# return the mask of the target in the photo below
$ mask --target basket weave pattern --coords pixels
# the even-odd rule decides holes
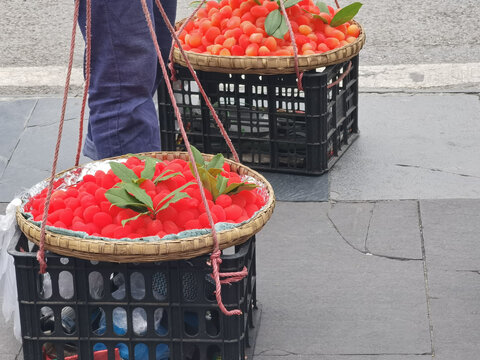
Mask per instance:
[[[209,72],[233,73],[248,74],[259,74],[263,75],[295,73],[295,58],[291,56],[223,56],[206,54],[202,54],[186,51],[189,61],[194,69]],[[359,53],[365,43],[366,38],[364,30],[358,22],[351,21],[360,27],[360,33],[357,39],[352,43],[344,46],[321,54],[305,55],[298,55],[298,61],[299,71],[305,71],[336,64],[344,62],[351,59]],[[183,66],[187,66],[179,49],[174,47],[173,58],[175,62]]]
[[[184,259],[188,259],[209,253],[213,250],[214,243],[211,233],[194,237],[153,242],[109,240],[83,239],[78,237],[59,234],[47,230],[45,238],[45,249],[61,255],[70,256],[90,260],[97,260],[115,262],[147,262]],[[263,176],[257,172],[231,160],[225,159],[230,165],[231,171],[236,172],[240,175],[248,175],[265,184],[268,195],[267,203],[256,215],[247,222],[237,227],[228,230],[216,231],[220,249],[224,249],[244,242],[259,231],[271,217],[275,204],[273,189]],[[25,218],[18,207],[16,215],[17,221],[21,230],[29,240],[39,245],[41,228]],[[153,153],[143,153],[139,155],[154,157],[161,160],[167,160],[182,159],[188,161],[188,154],[184,152],[157,152]],[[209,160],[214,156],[205,154],[204,159]],[[58,177],[74,168],[58,173]],[[118,159],[127,157],[127,156],[111,158]]]

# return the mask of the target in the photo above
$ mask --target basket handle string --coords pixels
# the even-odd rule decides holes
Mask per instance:
[[[352,61],[350,61],[348,67],[336,81],[331,83],[327,85],[327,89],[329,89],[338,84],[349,74],[352,69]]]
[[[60,147],[63,129],[67,102],[72,69],[75,44],[75,37],[79,11],[79,6],[80,0],[75,0],[74,18],[72,32],[68,68],[66,78],[60,119],[56,144],[52,166],[51,175],[49,179],[48,189],[46,198],[41,226],[40,242],[37,254],[37,259],[39,263],[40,273],[44,274],[46,270],[45,251],[44,246],[45,240],[46,226],[51,197],[53,190],[54,183]]]
[[[177,80],[176,76],[176,72],[174,68],[173,53],[174,48],[174,44],[176,40],[176,37],[173,37],[172,42],[172,44],[169,55],[169,62],[168,67],[172,76],[170,78],[172,82]],[[187,20],[182,23],[176,34],[181,34],[184,29],[189,22],[195,17],[196,13],[200,10],[207,0],[201,0],[199,4],[192,13],[187,19]],[[181,49],[180,44],[179,47]]]
[[[164,21],[172,36],[174,41],[177,45],[185,61],[187,66],[198,86],[204,100],[212,115],[232,154],[235,161],[240,162],[238,154],[233,144],[222,123],[219,118],[217,113],[213,107],[203,87],[186,54],[182,47],[180,42],[175,32],[174,28],[170,22],[161,4],[160,0],[155,0],[157,6],[162,16]],[[173,61],[171,61],[170,64],[173,68]],[[182,26],[186,24],[190,20],[187,20]],[[171,73],[174,74],[174,69]],[[175,104],[176,107],[176,101]]]
[[[335,0],[335,3],[338,10],[340,7],[338,0]]]
[[[217,302],[222,312],[226,315],[240,315],[242,312],[238,309],[229,311],[225,307],[221,298],[221,285],[219,269],[221,262],[221,252],[219,247],[218,240],[211,212],[209,208],[205,193],[199,174],[197,166],[193,166],[195,177],[198,183],[203,204],[204,204],[209,223],[212,230],[212,236],[214,244],[214,249],[211,256],[211,260],[213,271],[212,275],[215,281],[216,290],[215,293]],[[140,0],[157,55],[165,79],[168,79],[167,70],[160,51],[155,32],[148,7],[145,0]],[[182,121],[180,111],[176,103],[171,82],[165,81],[172,103],[174,110],[187,151],[190,159],[194,159],[190,144]],[[159,1],[156,1],[163,18],[174,38],[177,37]],[[247,271],[245,266],[241,272],[244,276]],[[232,281],[237,280],[232,278]]]
[[[298,51],[293,30],[284,5],[284,1],[279,1],[281,11],[285,19],[288,29],[293,48],[294,54],[294,65],[297,78],[297,86],[300,91],[303,91],[302,78],[303,80],[303,72],[300,72],[298,62]]]
[[[90,69],[91,65],[91,0],[86,0],[86,31],[85,60],[85,83],[80,115],[79,133],[79,137],[75,162],[75,166],[78,166],[83,142],[83,132],[84,118],[86,105],[90,83],[90,77],[91,73]]]

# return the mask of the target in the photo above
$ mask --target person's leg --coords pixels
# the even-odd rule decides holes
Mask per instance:
[[[168,58],[170,51],[172,43],[172,38],[170,32],[166,26],[160,13],[155,3],[155,0],[153,0],[154,12],[155,26],[155,30],[157,38],[162,55],[162,57],[166,65],[168,64]],[[173,26],[175,26],[175,22],[177,5],[177,0],[160,0],[161,3],[169,19]],[[163,74],[158,63],[157,70],[157,74],[155,84],[151,94],[154,95],[156,91],[161,80],[163,79]]]
[[[89,98],[90,115],[89,122],[89,132],[84,148],[84,154],[93,159],[97,159],[129,153],[160,150],[159,123],[151,94],[156,82],[157,59],[140,1],[124,0],[94,0],[92,4],[92,59]],[[82,0],[79,23],[84,33],[85,15],[85,0]],[[153,12],[152,0],[148,0],[150,12]]]

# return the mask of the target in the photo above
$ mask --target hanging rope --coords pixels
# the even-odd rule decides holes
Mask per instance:
[[[327,85],[327,89],[329,89],[338,84],[349,74],[352,68],[352,62],[350,61],[347,69],[336,81],[331,83],[332,84]]]
[[[90,83],[90,77],[91,55],[91,0],[86,0],[86,45],[85,52],[86,50],[85,69],[85,83],[80,116],[79,135],[75,164],[75,166],[78,166],[80,157],[83,140],[83,129],[85,110],[87,99]]]
[[[302,82],[303,76],[303,72],[299,72],[298,57],[298,51],[293,30],[284,5],[284,1],[280,0],[282,1],[279,1],[281,9],[281,11],[285,19],[289,32],[290,38],[292,43],[294,54],[294,65],[297,78],[297,86],[300,91],[303,91],[303,86]]]
[[[236,162],[240,162],[239,157],[231,140],[211,103],[211,102],[203,88],[200,81],[189,60],[185,52],[182,47],[173,27],[169,20],[167,15],[163,8],[159,0],[155,0],[158,8],[166,25],[170,32],[182,55],[183,56],[187,66],[191,73],[198,86],[204,100],[211,113],[233,156]],[[173,62],[169,63],[173,65]],[[187,23],[185,21],[184,25]]]
[[[222,312],[226,315],[240,315],[242,312],[238,309],[229,311],[225,307],[221,298],[221,284],[219,266],[222,261],[220,257],[221,253],[212,215],[208,205],[204,190],[197,167],[193,166],[195,177],[198,183],[203,204],[204,204],[207,216],[212,232],[212,236],[214,243],[214,249],[211,255],[211,261],[213,270],[212,275],[215,281],[216,287],[215,293],[217,302]],[[150,13],[147,5],[146,0],[140,0],[157,55],[165,79],[168,78],[167,70],[160,51]],[[172,103],[176,117],[178,121],[181,133],[185,142],[186,149],[190,159],[194,159],[190,144],[182,121],[180,111],[176,103],[171,83],[169,81],[165,81]],[[171,32],[173,37],[177,37],[167,17],[165,15],[164,20]],[[165,13],[161,4],[157,1],[157,5],[163,16]],[[244,267],[243,271],[238,273],[236,277],[242,275],[246,274],[246,268]],[[234,278],[230,281],[239,281]]]
[[[171,78],[170,76],[171,81],[176,81],[176,72],[174,68],[173,55],[174,44],[177,37],[173,37],[172,44],[169,55],[169,62],[168,66],[171,74]],[[194,18],[196,14],[203,6],[207,0],[202,0],[192,13],[176,32],[176,34],[181,34],[184,29],[189,22]],[[157,6],[158,8],[158,3]],[[170,22],[169,23],[171,26]]]
[[[45,248],[44,250],[46,225],[48,216],[48,211],[52,194],[54,183],[58,158],[62,135],[69,89],[71,74],[73,65],[73,61],[75,42],[76,29],[79,12],[79,4],[80,0],[75,0],[74,18],[72,32],[70,51],[68,67],[65,85],[59,126],[54,156],[51,173],[49,180],[48,189],[44,209],[41,227],[41,231],[39,249],[36,256],[40,266],[40,273],[44,274],[47,266],[45,260]]]

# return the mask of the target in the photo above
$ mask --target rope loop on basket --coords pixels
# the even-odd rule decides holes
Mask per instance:
[[[329,89],[338,84],[349,74],[352,69],[352,61],[350,61],[347,69],[337,80],[328,85],[327,84],[327,89]]]
[[[303,86],[302,82],[303,76],[303,72],[300,72],[299,68],[298,59],[298,51],[292,27],[290,21],[286,12],[286,9],[283,1],[279,1],[280,7],[281,7],[281,11],[285,19],[288,29],[294,53],[294,63],[295,71],[297,78],[297,86],[300,91],[303,91]]]
[[[214,247],[211,257],[212,268],[213,268],[212,274],[215,281],[216,290],[215,293],[218,305],[222,312],[226,315],[240,315],[242,312],[238,309],[228,311],[222,302],[221,293],[221,282],[220,277],[226,275],[220,275],[219,267],[221,263],[221,252],[219,246],[217,234],[211,211],[208,204],[197,166],[192,166],[195,178],[199,186],[201,196],[206,212],[209,224],[211,228]],[[145,0],[140,0],[145,17],[153,42],[164,78],[168,79],[167,69],[162,57],[148,7]],[[172,102],[173,109],[179,125],[180,131],[184,140],[189,159],[194,159],[190,144],[186,133],[179,109],[177,105],[173,90],[172,85],[168,80],[165,80],[168,92]],[[184,52],[182,51],[188,66],[197,83],[212,114],[220,127],[221,123],[199,81]],[[180,44],[174,29],[167,16],[159,0],[155,0],[156,4],[161,14],[163,19],[176,43]],[[238,156],[222,125],[221,130],[237,162],[238,162]],[[231,282],[241,280],[240,275],[237,278],[227,279]],[[178,47],[182,50],[181,46]]]
[[[39,272],[43,275],[46,271],[45,250],[44,246],[45,244],[46,226],[51,197],[53,190],[54,182],[60,147],[66,110],[71,74],[73,65],[73,61],[75,44],[76,27],[79,14],[79,6],[80,0],[75,0],[74,18],[72,32],[68,68],[66,78],[60,119],[56,144],[52,166],[51,175],[49,179],[48,189],[44,207],[44,211],[42,219],[39,249],[37,253],[37,258],[40,268]]]

